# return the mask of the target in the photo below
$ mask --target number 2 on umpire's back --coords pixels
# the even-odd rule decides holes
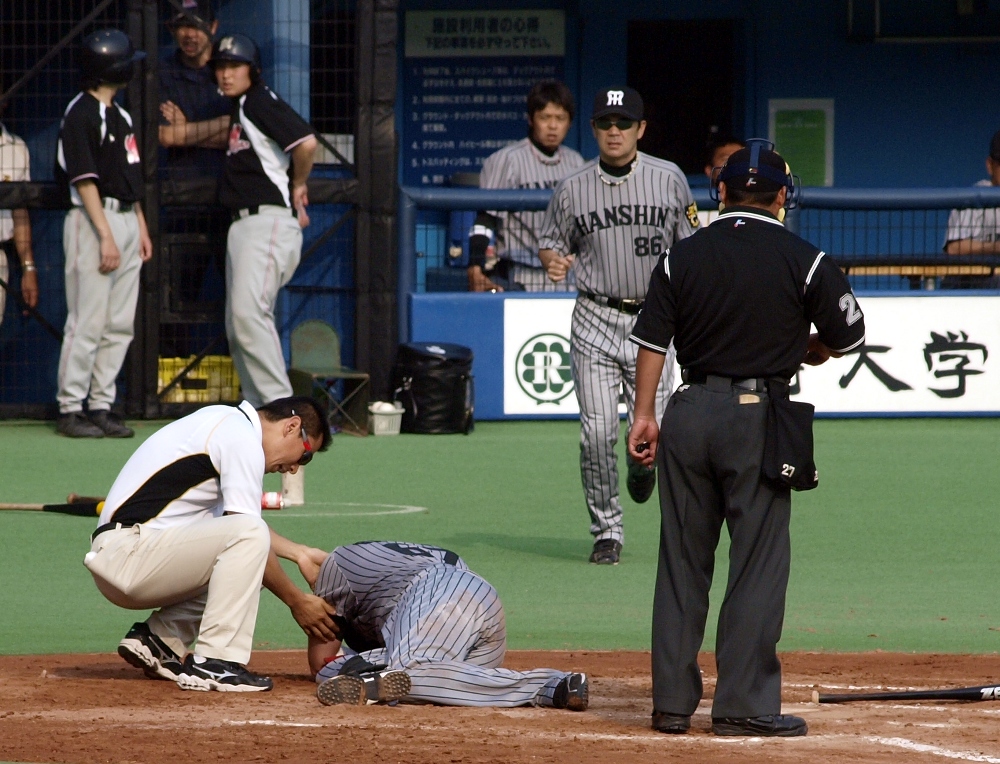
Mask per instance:
[[[659,236],[650,237],[640,236],[635,238],[633,242],[634,248],[634,254],[639,257],[652,255],[658,257],[664,252],[663,238]]]

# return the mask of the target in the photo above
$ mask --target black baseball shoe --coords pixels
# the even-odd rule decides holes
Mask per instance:
[[[589,686],[586,674],[582,673],[570,673],[561,680],[555,688],[552,701],[554,708],[575,711],[585,711],[589,704]]]
[[[324,705],[347,704],[360,706],[399,701],[409,694],[411,687],[410,677],[405,671],[395,670],[386,670],[384,665],[364,672],[355,667],[351,669],[351,673],[341,673],[321,683],[317,689],[317,698]],[[345,663],[345,668],[353,659]],[[373,666],[361,658],[369,666]]]
[[[715,735],[724,736],[771,736],[784,737],[803,736],[807,734],[807,724],[803,718],[791,715],[764,715],[764,716],[741,718],[712,718],[712,730]]]
[[[655,487],[656,481],[656,473],[655,466],[648,467],[633,462],[629,458],[626,484],[628,492],[633,501],[640,504],[648,501]]]
[[[102,438],[106,435],[101,428],[89,421],[85,415],[81,412],[70,412],[72,413],[62,414],[58,417],[57,424],[57,432],[62,435],[73,438]]]
[[[89,419],[92,424],[96,426],[103,432],[104,436],[112,438],[130,438],[134,436],[134,431],[125,425],[120,417],[106,410],[98,410],[89,413]]]
[[[128,663],[143,670],[148,678],[176,681],[183,670],[181,658],[168,647],[160,638],[153,634],[145,622],[138,622],[133,625],[118,645],[118,654]]]
[[[690,716],[654,711],[652,714],[651,726],[653,730],[663,733],[670,734],[684,734],[690,729]]]
[[[255,674],[239,663],[219,659],[196,656],[192,653],[185,658],[182,671],[176,681],[182,690],[237,692],[256,692],[272,690],[273,681],[268,677]]]
[[[588,561],[593,564],[604,565],[616,565],[619,563],[622,545],[619,541],[612,539],[599,539],[594,544],[592,553]]]

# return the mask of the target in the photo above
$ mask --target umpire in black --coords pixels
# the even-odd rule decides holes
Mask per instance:
[[[673,245],[654,269],[645,303],[630,338],[639,345],[635,419],[627,440],[632,460],[659,467],[661,530],[652,633],[653,728],[666,733],[685,733],[703,692],[697,656],[703,640],[716,548],[724,521],[731,537],[728,585],[719,618],[716,647],[718,678],[712,712],[712,731],[718,735],[795,736],[807,734],[805,720],[781,713],[781,670],[775,647],[781,635],[790,562],[790,490],[763,479],[762,468],[770,398],[787,398],[789,381],[802,362],[816,365],[864,343],[864,321],[846,277],[825,253],[783,228],[784,210],[796,190],[786,164],[767,141],[756,139],[729,157],[716,182],[724,210],[710,226]],[[671,339],[682,369],[682,384],[669,401],[660,427],[655,420],[654,396]],[[810,336],[811,322],[819,331]]]

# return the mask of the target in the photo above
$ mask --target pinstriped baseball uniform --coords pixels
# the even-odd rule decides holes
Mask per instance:
[[[571,324],[571,351],[574,380],[581,413],[581,476],[591,521],[591,534],[597,539],[624,539],[616,453],[620,424],[617,406],[620,388],[623,384],[630,427],[633,416],[637,347],[627,340],[637,317],[586,297],[587,292],[601,297],[643,301],[655,262],[674,242],[692,234],[698,225],[697,211],[686,178],[675,164],[639,152],[629,174],[616,178],[604,172],[596,159],[560,182],[547,209],[539,238],[539,247],[564,254],[577,253],[574,268],[579,292]],[[673,354],[671,349],[658,392],[657,411],[658,418],[673,387]]]
[[[554,188],[564,177],[584,164],[584,158],[573,149],[561,145],[551,157],[540,151],[529,138],[524,138],[490,155],[484,162],[480,175],[480,187],[486,189],[537,189]],[[538,232],[544,220],[544,211],[497,211],[492,213],[501,222],[497,234],[499,258],[514,261],[511,279],[524,285],[527,291],[573,291],[575,283],[571,277],[559,283],[551,282],[538,258]]]
[[[499,668],[506,651],[505,613],[495,588],[471,570],[457,554],[437,547],[412,543],[371,541],[338,547],[324,560],[313,591],[332,605],[345,623],[341,627],[348,655],[327,663],[315,677],[318,683],[336,676],[347,658],[359,651],[368,662],[406,670],[412,682],[407,701],[466,706],[516,706],[528,704],[551,705],[552,691],[567,673],[549,668],[520,672]]]
[[[244,397],[256,407],[292,394],[274,316],[278,292],[293,276],[301,257],[302,231],[292,209],[289,171],[291,163],[289,152],[313,135],[311,127],[267,87],[257,82],[234,102],[229,138],[220,187],[220,204],[234,212],[234,221],[228,231],[226,261],[226,326],[233,363],[239,374]]]

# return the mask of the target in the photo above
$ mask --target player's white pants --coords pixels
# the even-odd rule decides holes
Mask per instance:
[[[575,389],[579,403],[581,424],[580,457],[581,475],[585,498],[591,518],[591,534],[597,539],[623,540],[623,519],[619,493],[619,480],[615,447],[619,437],[620,421],[618,410],[619,390],[624,385],[628,426],[632,424],[634,411],[636,361],[639,347],[628,340],[637,317],[596,303],[584,297],[576,300],[571,327],[571,355]],[[674,350],[670,346],[656,398],[656,418],[660,421],[673,387]]]
[[[381,630],[386,647],[360,653],[369,662],[406,670],[411,680],[411,690],[406,700],[412,702],[427,702],[445,705],[513,707],[535,703],[540,690],[565,676],[565,672],[552,669],[539,669],[523,672],[500,668],[506,651],[506,634],[503,608],[497,592],[488,582],[472,572],[443,564],[427,568],[404,593]],[[346,658],[341,658],[325,665],[315,677],[320,682],[337,675]]]
[[[529,267],[516,262],[511,266],[510,279],[515,282],[522,284],[527,292],[576,292],[575,274],[571,268],[566,279],[559,282],[554,282],[549,278],[545,269],[540,267]]]
[[[228,231],[226,259],[226,328],[232,359],[240,378],[243,397],[255,407],[292,395],[274,315],[278,292],[293,276],[301,255],[302,229],[287,208],[263,205],[260,213],[233,222]]]
[[[134,322],[140,270],[138,217],[135,212],[104,211],[121,256],[119,268],[105,275],[98,271],[101,259],[99,237],[89,217],[82,208],[74,208],[67,213],[64,223],[65,287],[68,312],[59,362],[57,399],[61,413],[81,411],[86,398],[91,411],[110,409],[116,397],[115,382],[134,334]]]
[[[266,523],[257,516],[236,514],[201,520],[165,529],[151,529],[143,525],[107,531],[97,536],[84,560],[103,596],[119,607],[138,610],[160,608],[148,620],[149,629],[182,657],[191,644],[198,655],[246,664],[250,657],[263,575],[270,547],[270,534]]]

